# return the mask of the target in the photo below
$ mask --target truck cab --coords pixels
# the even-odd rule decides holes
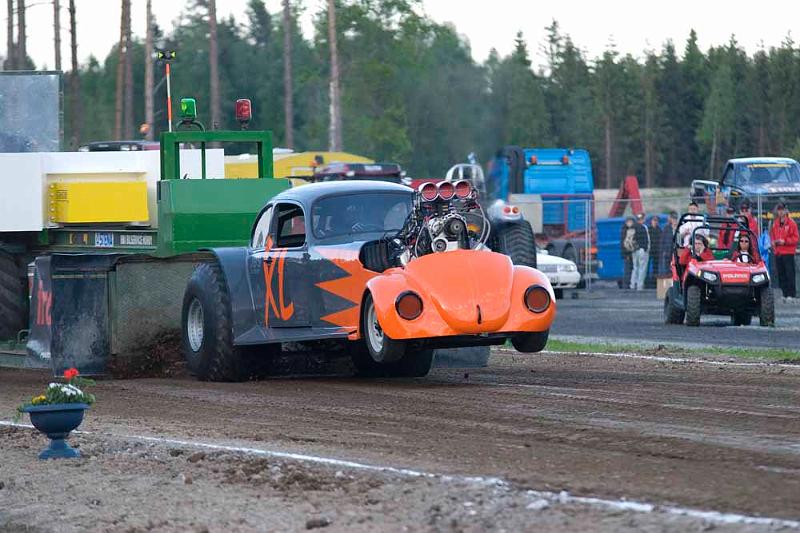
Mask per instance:
[[[780,157],[759,157],[757,158],[738,158],[727,161],[719,180],[693,180],[692,185],[692,194],[695,200],[702,203],[711,198],[716,202],[720,195],[730,205],[736,208],[746,199],[756,205],[758,198],[762,198],[762,212],[771,210],[778,201],[785,201],[785,196],[800,196],[800,164],[793,159]]]

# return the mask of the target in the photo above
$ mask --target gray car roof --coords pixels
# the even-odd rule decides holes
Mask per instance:
[[[368,180],[357,180],[349,181],[341,181],[314,183],[292,188],[282,192],[274,197],[272,201],[293,200],[309,206],[317,198],[334,194],[354,194],[372,192],[397,192],[410,194],[414,192],[412,188],[402,185],[388,182]]]

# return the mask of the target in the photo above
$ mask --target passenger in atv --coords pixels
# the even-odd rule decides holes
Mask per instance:
[[[708,241],[705,236],[695,232],[693,249],[693,253],[690,253],[690,249],[687,247],[682,250],[679,260],[679,264],[685,267],[689,264],[692,256],[698,259],[698,261],[710,261],[714,260],[713,254],[708,246]]]
[[[757,248],[751,240],[751,236],[748,234],[741,234],[738,239],[737,246],[731,255],[731,261],[752,264],[758,263],[760,259],[759,253]]]

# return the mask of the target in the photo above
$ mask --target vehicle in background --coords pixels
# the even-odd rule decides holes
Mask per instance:
[[[502,151],[502,157],[496,157],[489,173],[489,193],[519,205],[534,229],[539,247],[545,249],[552,255],[562,257],[575,262],[581,271],[589,270],[591,277],[597,277],[594,272],[596,267],[594,238],[590,236],[594,223],[593,203],[594,197],[594,183],[590,156],[585,149],[549,148],[522,148],[515,146],[506,146]]]
[[[156,150],[160,150],[160,143],[158,142],[139,140],[123,140],[119,141],[97,141],[88,143],[79,147],[78,151],[83,152],[98,152],[121,151],[133,151]]]
[[[309,180],[313,182],[320,182],[346,180],[354,180],[363,179],[396,183],[404,183],[405,173],[399,165],[394,163],[352,163],[336,162],[319,167],[315,170],[313,175]]]
[[[351,153],[319,151],[294,152],[293,150],[284,148],[276,148],[272,150],[273,178],[290,178],[294,186],[304,184],[313,176],[317,168],[333,162],[374,163],[372,159]],[[258,176],[258,155],[247,153],[246,154],[225,156],[225,178],[254,178]]]
[[[559,257],[551,255],[545,250],[537,250],[537,269],[547,276],[554,290],[555,296],[558,300],[562,298],[564,289],[574,289],[578,287],[581,279],[581,275],[575,263],[569,260]]]
[[[749,201],[753,213],[758,214],[759,204],[763,218],[768,218],[778,202],[786,203],[793,218],[800,218],[800,164],[793,159],[781,157],[753,157],[732,159],[726,162],[723,173],[718,180],[694,180],[691,185],[693,198],[696,202],[709,204],[711,211],[715,211],[718,203],[724,202],[738,210],[743,201]]]
[[[667,292],[664,302],[664,319],[666,324],[681,324],[685,321],[687,326],[698,326],[702,314],[730,316],[734,325],[750,325],[753,315],[758,315],[760,326],[775,326],[774,298],[769,275],[763,258],[755,257],[754,262],[746,263],[731,260],[733,250],[719,247],[716,236],[725,231],[734,231],[741,235],[749,235],[751,244],[756,242],[755,235],[749,230],[746,220],[740,217],[701,215],[683,214],[673,235],[673,243],[681,243],[682,228],[687,225],[692,228],[688,247],[675,246],[672,261],[673,284]],[[694,249],[695,241],[701,238],[705,240],[712,254],[706,261],[697,256]],[[681,264],[680,255],[690,253],[688,264]]]

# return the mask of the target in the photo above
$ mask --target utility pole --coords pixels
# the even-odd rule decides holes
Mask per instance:
[[[220,107],[220,95],[218,65],[218,50],[217,31],[216,4],[216,0],[208,0],[209,30],[210,91],[211,105],[211,130],[217,129],[221,126],[220,121],[221,110]]]
[[[293,132],[293,84],[292,61],[292,43],[291,10],[289,0],[283,0],[283,19],[284,41],[284,103],[285,125],[285,137],[286,147],[290,149],[294,149]]]
[[[75,0],[69,0],[70,29],[71,37],[71,74],[70,78],[71,94],[71,106],[72,137],[70,143],[72,149],[77,150],[82,128],[82,103],[80,91],[80,83],[77,54],[76,15]]]
[[[14,32],[14,0],[7,0],[7,49],[6,58],[4,66],[4,70],[16,70],[16,53],[13,36]]]
[[[17,10],[18,22],[18,40],[16,48],[17,50],[17,55],[16,68],[20,70],[27,69],[26,31],[25,10],[25,0],[18,0]]]
[[[131,0],[126,0],[126,8],[124,17],[125,23],[125,72],[124,95],[124,133],[126,138],[130,139],[134,137],[133,98],[132,47],[131,8]]]
[[[61,44],[60,21],[60,0],[53,0],[54,14],[54,34],[55,56],[55,68],[58,72],[62,70],[61,57]]]
[[[145,113],[145,122],[147,125],[147,130],[145,136],[146,140],[152,141],[154,138],[154,111],[153,92],[154,86],[153,43],[152,6],[152,0],[147,0],[146,5],[146,19],[147,21],[145,47],[145,79],[144,83]]]
[[[339,68],[336,25],[335,0],[328,0],[328,26],[331,68],[330,89],[330,116],[329,139],[329,151],[341,151],[342,147],[342,126],[340,101]]]
[[[120,37],[118,45],[118,63],[116,71],[115,117],[114,136],[115,140],[121,140],[123,128],[123,104],[124,94],[123,90],[124,74],[124,57],[125,23],[126,0],[122,0],[121,4]]]

